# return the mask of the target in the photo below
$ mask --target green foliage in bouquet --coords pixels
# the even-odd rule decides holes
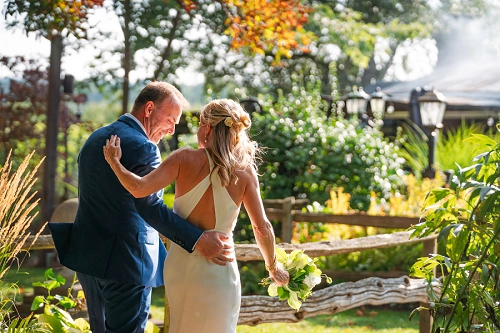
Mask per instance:
[[[312,289],[321,282],[321,278],[324,277],[328,284],[332,282],[331,278],[325,275],[315,264],[316,258],[312,259],[300,250],[295,250],[288,254],[282,249],[276,248],[276,254],[277,262],[281,264],[285,270],[289,272],[290,279],[288,284],[283,286],[279,286],[273,282],[270,278],[266,278],[261,281],[261,285],[268,286],[268,294],[271,296],[278,296],[280,300],[286,300],[292,309],[299,310],[302,304],[312,293]]]
[[[418,311],[429,310],[434,319],[432,332],[499,332],[500,326],[500,256],[500,143],[484,135],[474,134],[465,142],[489,147],[488,151],[477,156],[473,165],[459,169],[459,174],[453,178],[454,188],[437,188],[430,191],[425,200],[423,222],[411,228],[414,237],[421,237],[438,233],[439,253],[426,258],[421,258],[412,266],[412,275],[426,280],[431,306],[427,309],[420,307]]]

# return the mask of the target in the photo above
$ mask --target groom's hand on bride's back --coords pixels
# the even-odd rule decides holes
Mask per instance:
[[[202,255],[216,264],[220,265],[225,266],[227,262],[231,262],[234,261],[234,245],[227,235],[223,234],[219,232],[204,232],[196,244],[195,249]]]

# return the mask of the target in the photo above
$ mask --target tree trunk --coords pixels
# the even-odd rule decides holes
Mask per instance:
[[[62,36],[58,34],[51,37],[51,47],[49,77],[47,119],[46,138],[44,170],[42,187],[41,214],[42,223],[48,221],[55,207],[55,182],[57,162],[57,140],[58,134],[61,79],[60,77],[61,67],[61,60],[63,48],[63,43]]]
[[[161,59],[158,64],[157,68],[154,73],[154,80],[158,80],[159,76],[162,72],[164,68],[165,62],[170,56],[171,54],[172,44],[175,37],[175,35],[176,29],[179,24],[181,16],[181,12],[179,9],[176,16],[172,22],[172,28],[171,30],[168,38],[169,40],[167,45],[162,53],[162,55]]]
[[[123,16],[124,22],[122,29],[124,36],[124,49],[123,64],[124,74],[122,86],[123,95],[122,96],[122,114],[128,113],[128,104],[130,92],[130,84],[129,79],[131,68],[131,49],[130,34],[131,10],[130,1],[124,1],[124,12]]]
[[[321,84],[321,93],[324,95],[331,95],[331,86],[329,68],[329,63],[325,63],[320,61],[315,61],[316,65],[320,72]]]

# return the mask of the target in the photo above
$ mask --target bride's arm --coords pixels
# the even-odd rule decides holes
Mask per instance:
[[[173,153],[165,160],[161,163],[159,167],[143,177],[141,177],[129,171],[119,162],[122,154],[120,146],[120,138],[113,134],[110,139],[106,140],[106,146],[103,146],[104,157],[116,175],[120,182],[134,197],[138,198],[145,197],[162,189],[173,182],[177,178],[179,169],[179,154]]]
[[[257,244],[264,258],[266,267],[270,274],[270,276],[277,284],[282,285],[287,284],[289,280],[288,272],[277,266],[275,252],[275,235],[271,224],[267,218],[260,194],[259,184],[256,172],[252,169],[251,179],[248,183],[246,187],[243,199],[244,204],[251,221]]]

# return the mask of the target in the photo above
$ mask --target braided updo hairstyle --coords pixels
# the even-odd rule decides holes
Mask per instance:
[[[213,133],[208,150],[213,160],[215,165],[219,167],[218,172],[223,186],[227,186],[234,177],[235,184],[238,179],[234,174],[236,170],[244,170],[249,166],[257,170],[256,159],[259,149],[257,143],[249,138],[247,131],[251,125],[250,116],[242,107],[239,103],[229,99],[219,99],[212,101],[203,108],[200,113],[200,125],[211,125]]]

